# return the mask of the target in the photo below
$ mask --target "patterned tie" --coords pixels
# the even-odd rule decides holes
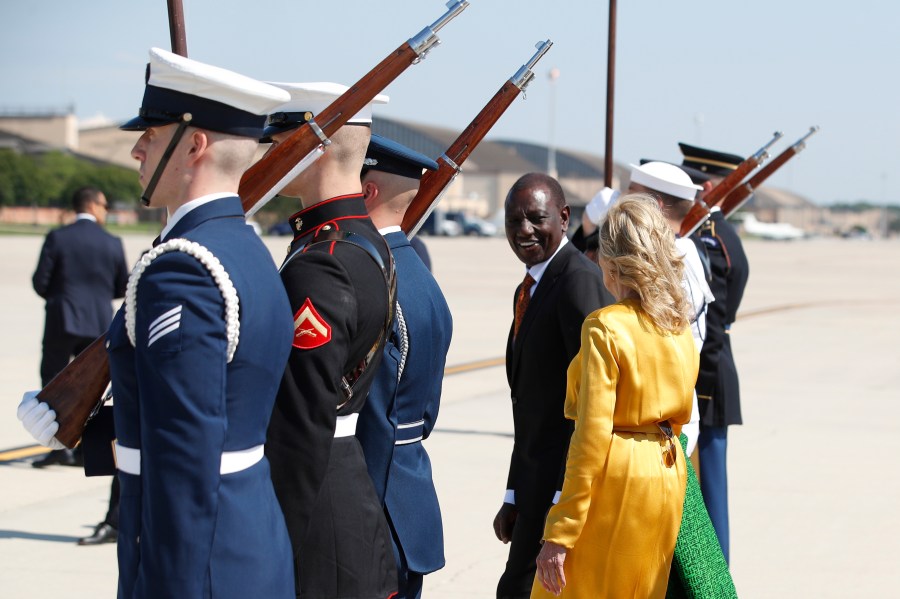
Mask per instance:
[[[514,324],[514,339],[517,334],[531,298],[530,291],[536,281],[527,273],[520,288],[515,307]]]

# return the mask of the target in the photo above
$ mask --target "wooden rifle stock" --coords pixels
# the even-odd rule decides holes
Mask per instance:
[[[436,205],[445,189],[449,186],[461,170],[461,166],[520,93],[524,91],[534,77],[532,69],[552,45],[551,40],[536,44],[537,53],[509,79],[501,87],[441,157],[437,159],[439,166],[438,170],[426,172],[421,179],[418,192],[407,209],[400,228],[411,238],[415,234]]]
[[[67,447],[72,448],[79,442],[85,426],[94,409],[100,401],[110,381],[108,358],[105,346],[105,334],[93,342],[47,384],[38,394],[38,400],[48,403],[55,412],[59,428],[55,437]]]
[[[239,192],[245,212],[251,208],[293,169],[294,165],[320,145],[398,76],[409,66],[420,60],[430,48],[439,43],[436,32],[469,5],[467,1],[461,0],[450,4],[446,13],[434,23],[406,42],[318,115],[326,139],[321,139],[309,123],[300,127],[281,144],[247,171],[242,179]],[[47,403],[56,413],[59,427],[55,438],[71,449],[77,444],[92,413],[102,400],[102,396],[110,381],[109,368],[104,335],[97,339],[81,353],[38,393],[38,399]],[[183,16],[175,18],[170,11],[170,23],[182,22],[181,37],[183,38]],[[180,5],[178,0],[170,1],[170,9],[174,3]],[[177,34],[173,29],[173,45]]]
[[[167,0],[170,32],[170,36],[172,52],[181,56],[187,57],[187,53],[185,29],[182,0]]]
[[[293,168],[321,145],[329,146],[331,136],[410,66],[420,61],[428,50],[439,42],[435,32],[469,5],[467,1],[456,1],[442,18],[400,46],[309,122],[303,124],[245,172],[240,183],[239,191],[244,211],[250,215],[269,200],[298,174]]]
[[[679,234],[683,237],[687,237],[694,233],[708,218],[712,207],[717,205],[733,190],[743,181],[746,176],[768,158],[768,148],[784,135],[780,132],[775,132],[772,139],[758,151],[743,161],[735,170],[730,173],[717,185],[707,195],[703,200],[697,200],[683,220]]]
[[[727,218],[741,207],[749,198],[753,192],[770,176],[794,156],[806,147],[806,140],[819,130],[819,126],[812,126],[810,131],[794,144],[785,150],[765,166],[749,180],[730,192],[722,201],[720,206],[723,215]]]

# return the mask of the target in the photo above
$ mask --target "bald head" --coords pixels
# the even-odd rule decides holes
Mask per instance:
[[[400,226],[406,211],[419,190],[419,180],[373,169],[369,169],[361,178],[363,195],[367,210],[375,226],[380,229],[390,226]]]
[[[513,184],[508,193],[506,201],[509,202],[511,197],[522,192],[526,191],[532,194],[541,195],[544,200],[560,210],[567,205],[564,193],[558,181],[554,178],[542,173],[529,173],[521,177]]]

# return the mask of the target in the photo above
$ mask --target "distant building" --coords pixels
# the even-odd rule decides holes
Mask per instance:
[[[7,147],[23,153],[39,153],[54,150],[63,150],[98,163],[108,163],[136,170],[139,165],[129,154],[137,138],[134,132],[120,131],[117,123],[99,117],[79,123],[71,107],[64,110],[0,111],[0,148]],[[516,179],[527,172],[547,172],[549,148],[545,145],[511,140],[494,139],[482,141],[462,166],[462,171],[441,200],[442,208],[494,220],[501,211],[506,192]],[[754,197],[741,209],[753,213],[760,222],[787,222],[813,234],[836,234],[859,226],[875,233],[882,230],[885,217],[880,210],[860,211],[834,211],[818,206],[806,198],[782,189],[763,186],[755,191]],[[604,159],[598,155],[558,148],[555,152],[557,174],[572,210],[573,221],[578,223],[584,206],[604,184]],[[454,129],[375,117],[372,130],[436,159],[444,152],[461,132]],[[628,183],[629,167],[614,163],[613,187],[621,188]],[[260,156],[266,147],[261,145]]]

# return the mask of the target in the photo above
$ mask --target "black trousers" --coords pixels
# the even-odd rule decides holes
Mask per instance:
[[[531,593],[532,586],[536,572],[536,560],[541,548],[540,542],[543,535],[543,531],[546,518],[546,510],[530,508],[519,512],[513,529],[509,555],[505,570],[498,583],[497,594],[497,599],[528,599]]]
[[[66,367],[71,360],[89,346],[96,338],[74,336],[67,334],[49,335],[45,332],[43,340],[43,353],[40,371],[42,386],[46,386],[56,375]]]

